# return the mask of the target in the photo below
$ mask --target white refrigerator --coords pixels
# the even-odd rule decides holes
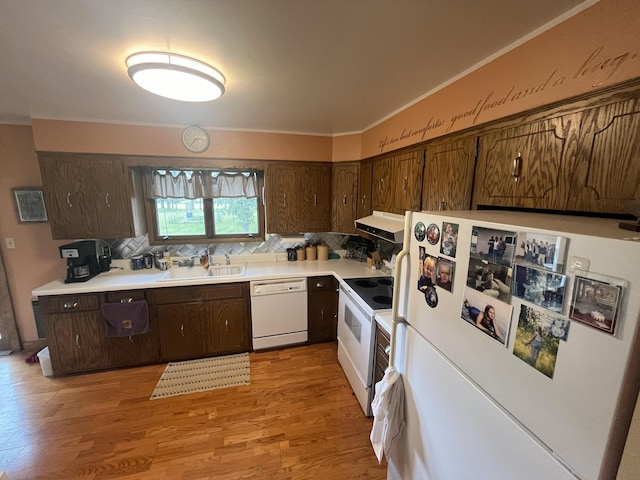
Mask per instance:
[[[388,478],[407,480],[466,480],[615,479],[640,385],[640,234],[620,229],[616,220],[512,212],[474,211],[438,212],[407,212],[405,238],[394,284],[398,291],[398,327],[394,360],[404,382],[406,426],[388,455]]]

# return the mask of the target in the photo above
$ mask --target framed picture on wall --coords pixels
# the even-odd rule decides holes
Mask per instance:
[[[43,196],[42,188],[38,187],[17,187],[11,189],[15,205],[18,223],[46,222],[48,219]]]

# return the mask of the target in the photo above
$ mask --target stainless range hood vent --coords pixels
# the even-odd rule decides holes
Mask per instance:
[[[395,243],[402,243],[404,234],[404,216],[387,212],[373,211],[372,215],[356,220],[355,223],[357,229],[374,236]]]

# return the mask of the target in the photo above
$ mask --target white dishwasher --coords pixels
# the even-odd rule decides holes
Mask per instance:
[[[250,281],[252,320],[252,337],[253,349],[257,350],[307,342],[308,337],[307,304],[307,278],[294,278],[277,280],[255,281]]]

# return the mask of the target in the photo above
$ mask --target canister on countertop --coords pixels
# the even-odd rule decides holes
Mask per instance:
[[[296,251],[297,261],[303,261],[306,259],[305,254],[305,248],[303,247],[298,247]]]
[[[144,264],[143,255],[138,254],[140,255],[134,255],[131,257],[131,261],[132,269],[135,270],[143,269],[144,268]]]
[[[153,254],[149,253],[148,253],[144,255],[144,266],[146,269],[150,269],[153,268],[154,264],[154,258]]]
[[[317,259],[320,261],[327,261],[329,258],[329,249],[328,245],[322,244],[321,244],[317,246]]]
[[[311,245],[306,247],[306,257],[307,261],[315,261],[317,256],[317,250],[315,245]]]

